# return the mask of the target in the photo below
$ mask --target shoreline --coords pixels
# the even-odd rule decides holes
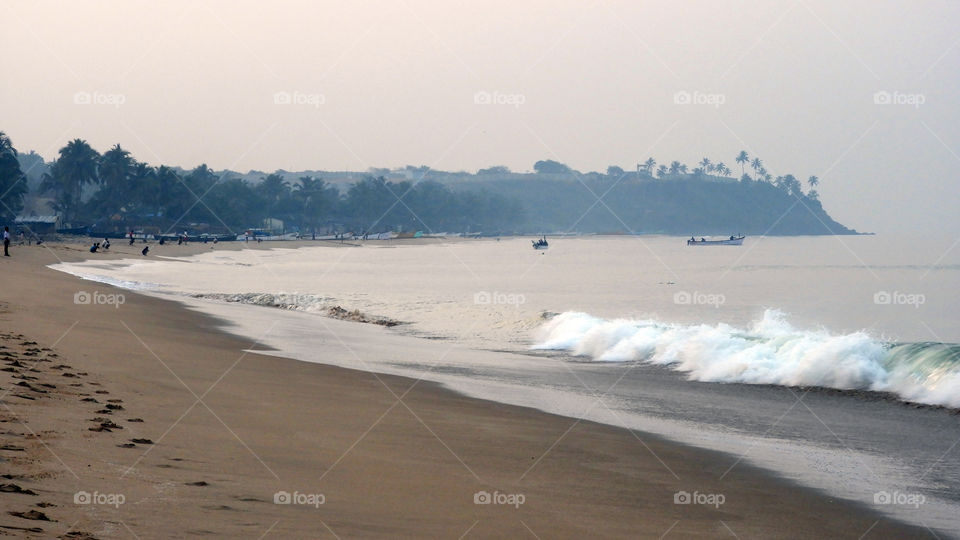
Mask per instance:
[[[255,347],[255,341],[223,332],[220,322],[170,301],[134,294],[120,307],[75,305],[71,296],[84,287],[79,279],[44,267],[57,259],[88,258],[84,249],[56,244],[47,247],[15,246],[5,274],[12,289],[3,317],[3,327],[56,350],[83,383],[101,387],[123,399],[124,414],[110,416],[124,430],[89,432],[92,406],[80,401],[91,386],[61,394],[7,404],[3,412],[29,421],[21,426],[13,419],[3,425],[38,434],[28,452],[27,477],[15,481],[40,495],[0,493],[6,507],[24,510],[39,500],[57,505],[43,511],[58,522],[39,522],[4,514],[0,526],[37,526],[62,535],[70,523],[98,538],[121,536],[175,536],[190,532],[255,538],[266,532],[287,536],[335,532],[339,536],[516,536],[534,531],[537,536],[731,536],[816,536],[925,537],[926,531],[890,520],[862,506],[836,500],[741,463],[722,483],[717,480],[734,458],[618,428],[462,396],[436,384],[241,351]],[[72,504],[76,491],[125,494],[127,502],[119,507]],[[272,495],[278,492],[323,493],[326,501],[315,506],[273,504]],[[475,505],[472,496],[481,491],[525,496],[523,505]],[[673,493],[724,494],[723,506],[673,504]],[[133,256],[116,243],[110,257]],[[132,437],[154,443],[121,448]]]

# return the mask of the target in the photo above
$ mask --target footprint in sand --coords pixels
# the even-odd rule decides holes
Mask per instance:
[[[22,488],[22,487],[16,484],[0,484],[0,492],[7,493],[14,493],[27,495],[36,496],[37,494],[31,490]]]
[[[69,540],[99,540],[90,533],[81,531],[72,531],[67,533],[61,538]]]
[[[109,421],[101,422],[99,426],[88,428],[90,431],[99,432],[110,432],[114,429],[123,429],[123,427]]]
[[[26,512],[9,511],[8,514],[25,519],[33,520],[50,521],[56,521],[52,520],[42,512],[35,510],[30,510]]]

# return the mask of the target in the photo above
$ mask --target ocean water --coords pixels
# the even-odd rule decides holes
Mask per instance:
[[[280,243],[236,251],[218,249],[188,258],[166,258],[157,246],[157,257],[54,265],[56,269],[101,282],[171,298],[231,322],[231,331],[257,338],[283,356],[435,381],[467,394],[642,431],[729,453],[733,469],[742,461],[905,519],[956,534],[960,526],[960,362],[960,250],[952,240],[861,237],[748,238],[742,247],[690,247],[676,237],[587,237],[554,239],[548,251],[533,251],[527,239],[388,242],[286,249]],[[405,323],[390,328],[337,321],[323,316],[333,306]]]

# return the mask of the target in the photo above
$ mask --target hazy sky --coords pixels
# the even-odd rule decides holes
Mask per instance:
[[[33,149],[50,159],[67,140],[82,137],[102,152],[118,142],[143,161],[191,167],[204,162],[216,169],[363,170],[372,166],[428,165],[443,170],[470,170],[500,164],[525,172],[539,159],[558,159],[580,170],[605,170],[611,163],[629,169],[648,157],[694,164],[705,156],[739,170],[732,159],[741,148],[761,158],[772,174],[819,175],[825,208],[842,223],[862,231],[960,232],[960,2],[805,1],[511,1],[285,2],[279,1],[53,2],[0,0],[0,127],[21,151]]]

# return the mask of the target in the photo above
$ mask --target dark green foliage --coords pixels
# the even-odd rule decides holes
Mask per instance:
[[[10,139],[2,132],[0,132],[0,217],[6,223],[10,222],[20,211],[23,207],[23,198],[27,191],[27,178],[20,166],[17,154]]]

